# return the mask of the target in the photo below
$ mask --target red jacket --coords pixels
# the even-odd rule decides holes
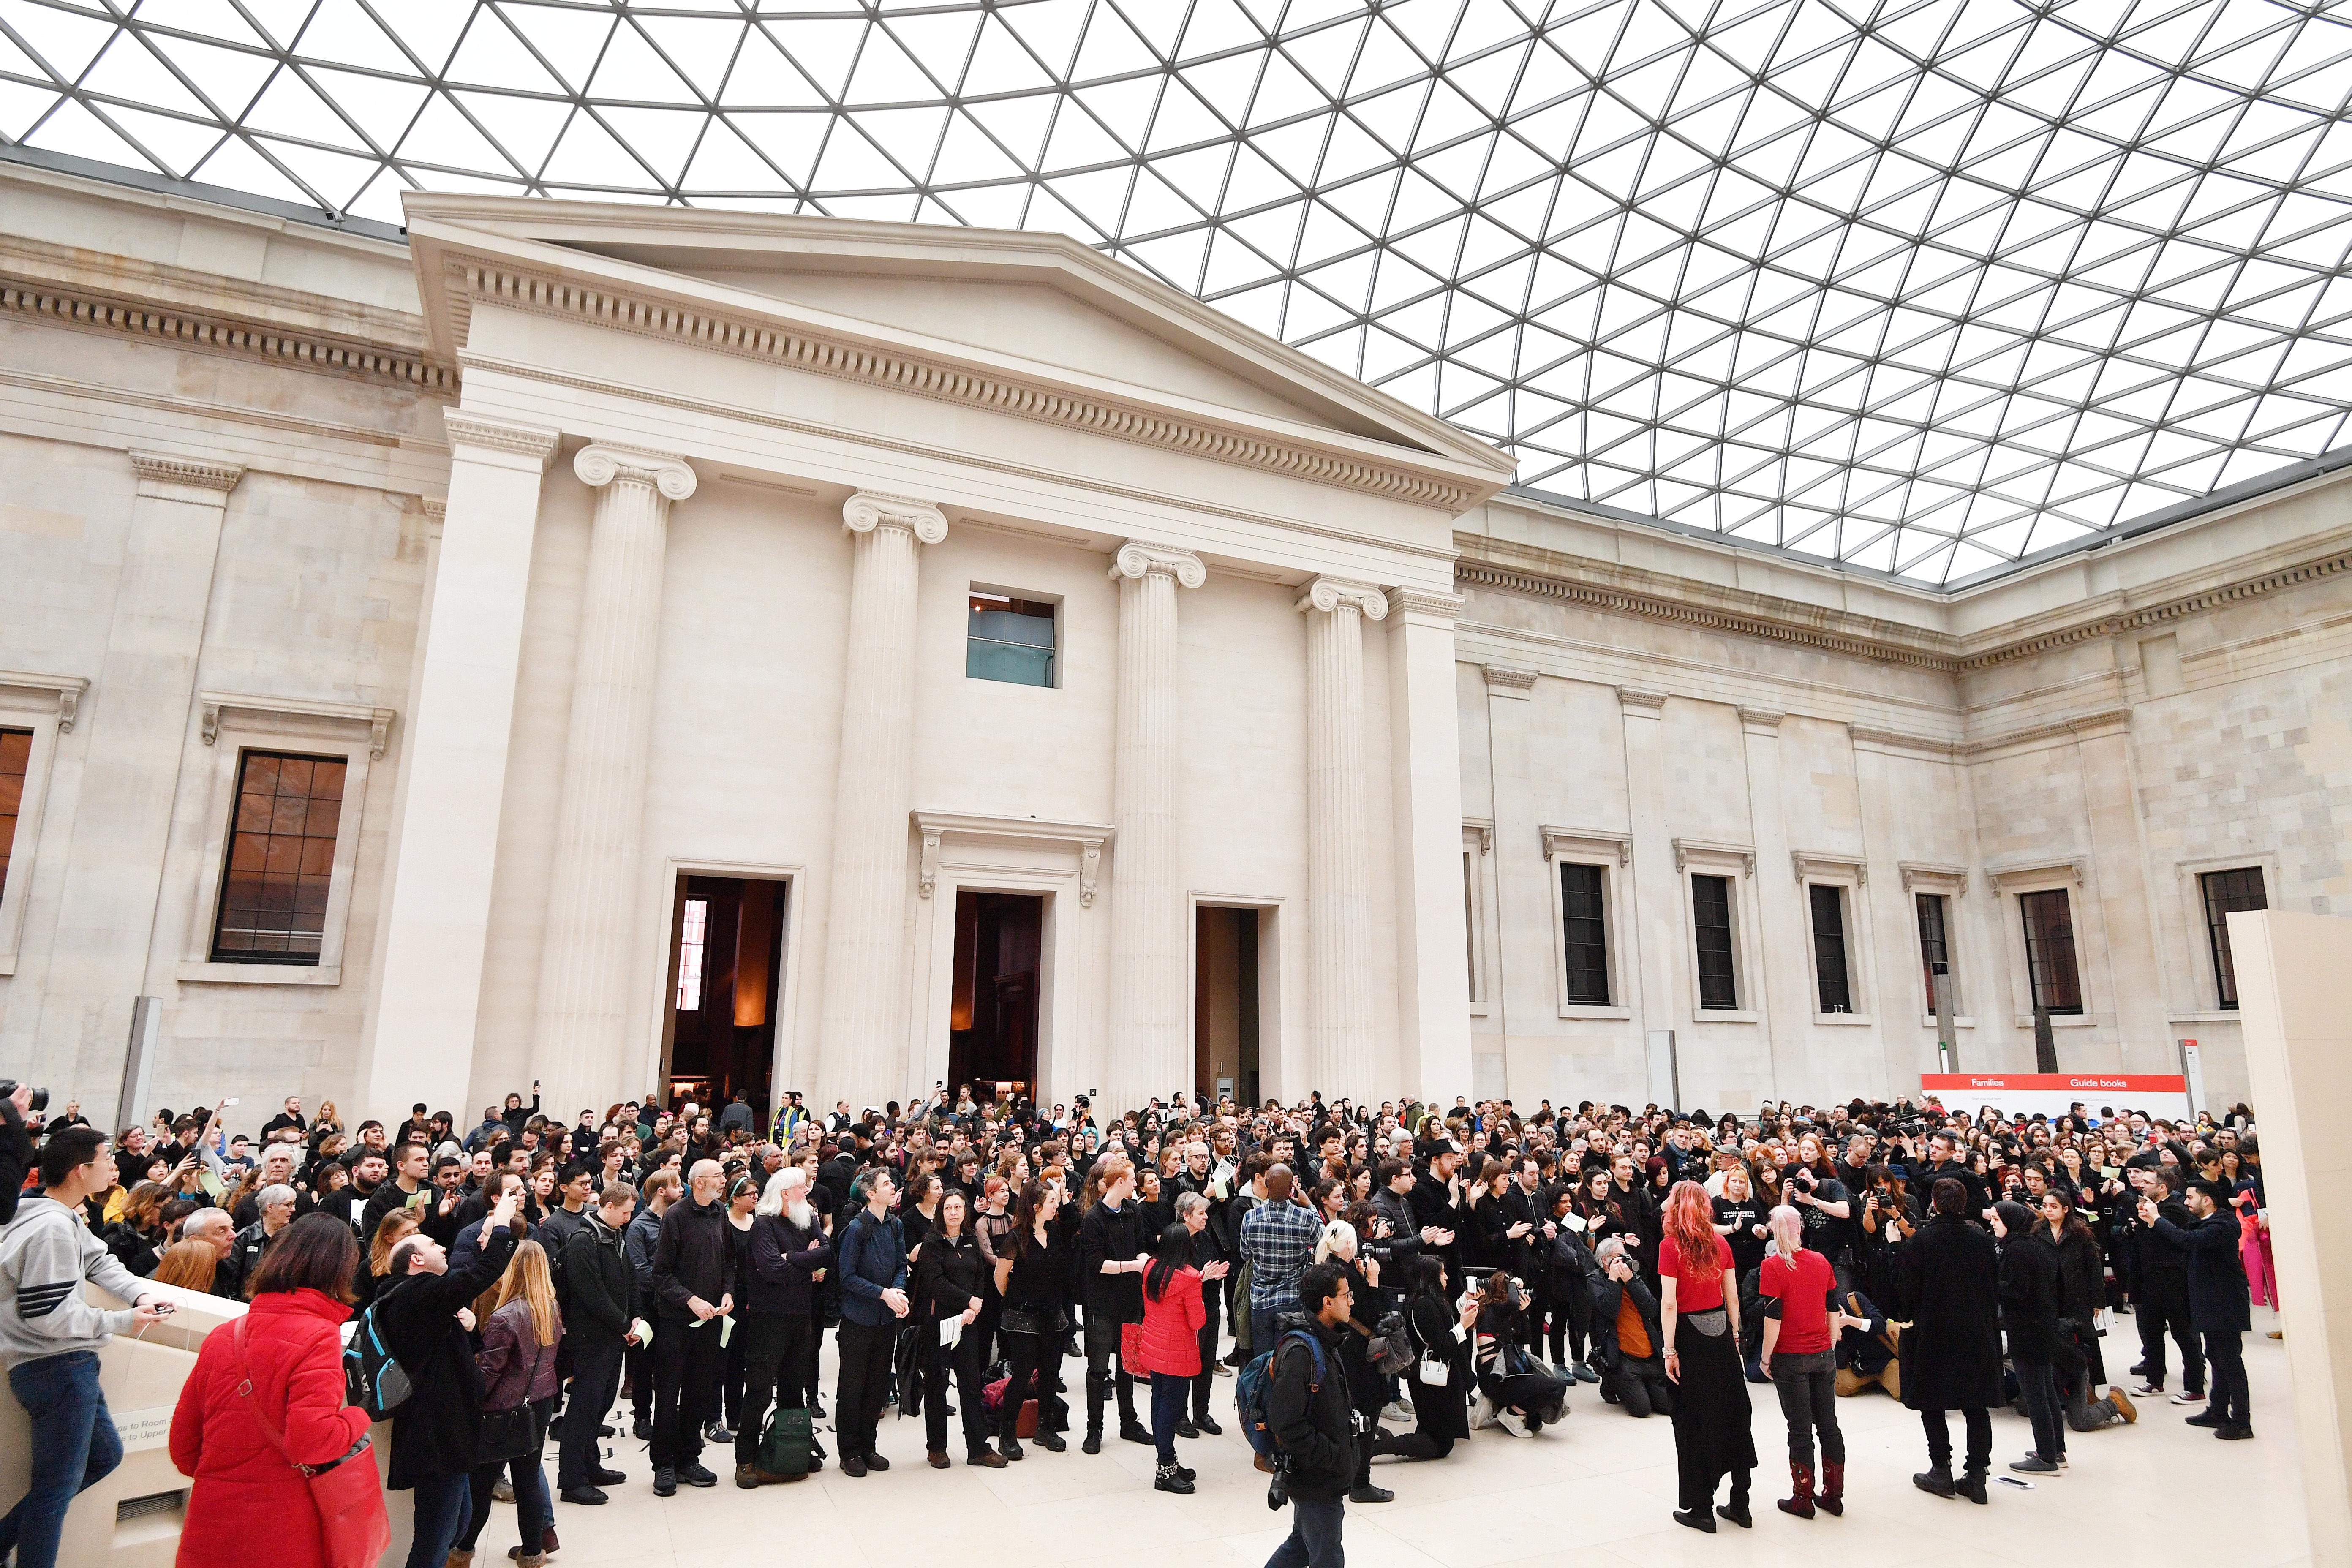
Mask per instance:
[[[208,1334],[177,1402],[170,1434],[170,1452],[177,1468],[194,1479],[178,1546],[178,1568],[243,1568],[256,1561],[257,1541],[266,1540],[270,1568],[324,1568],[318,1517],[305,1479],[289,1461],[320,1465],[342,1456],[370,1430],[364,1412],[345,1405],[339,1329],[351,1310],[314,1289],[261,1294],[251,1303],[242,1368],[231,1321]],[[286,1441],[282,1454],[250,1412],[257,1400]],[[249,1398],[237,1394],[249,1366],[253,1391]]]
[[[1158,1300],[1151,1298],[1147,1277],[1139,1355],[1129,1372],[1139,1376],[1154,1372],[1186,1377],[1197,1376],[1202,1370],[1198,1335],[1205,1324],[1205,1310],[1201,1290],[1201,1276],[1195,1268],[1176,1269]]]

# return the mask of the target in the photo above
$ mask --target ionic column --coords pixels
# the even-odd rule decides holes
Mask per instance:
[[[1132,540],[1118,550],[1110,573],[1119,591],[1110,930],[1112,992],[1105,1080],[1108,1105],[1130,1107],[1193,1082],[1193,1052],[1185,1029],[1188,996],[1186,912],[1177,873],[1177,796],[1180,767],[1177,679],[1179,587],[1200,587],[1206,569],[1195,555],[1170,547]]]
[[[1307,616],[1307,896],[1309,1089],[1320,1089],[1325,1097],[1375,1095],[1370,994],[1375,964],[1371,949],[1363,676],[1362,620],[1384,618],[1390,606],[1382,592],[1368,584],[1319,576],[1309,583],[1295,606]]]
[[[626,1067],[626,992],[640,914],[640,845],[653,712],[669,506],[695,493],[695,470],[679,458],[596,443],[576,454],[573,472],[599,494],[585,574],[540,982],[533,1066],[558,1108],[608,1104],[643,1077]]]
[[[918,545],[942,542],[948,527],[943,512],[928,502],[861,490],[844,504],[854,551],[829,895],[817,1100],[848,1099],[854,1110],[905,1096],[905,916],[919,574]]]

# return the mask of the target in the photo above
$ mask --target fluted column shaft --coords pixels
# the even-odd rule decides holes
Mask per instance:
[[[823,1021],[816,1073],[819,1102],[846,1098],[855,1109],[907,1097],[905,900],[908,847],[919,543],[938,543],[947,534],[945,516],[927,503],[861,491],[844,506],[854,551],[827,921]]]
[[[1119,589],[1110,931],[1112,986],[1107,1067],[1103,1076],[1108,1105],[1132,1106],[1192,1083],[1192,1052],[1187,1037],[1186,910],[1177,871],[1177,800],[1181,761],[1178,731],[1178,589],[1203,583],[1206,570],[1190,552],[1131,541],[1117,553],[1110,574]]]
[[[1386,597],[1370,586],[1320,577],[1310,584],[1297,605],[1307,618],[1307,942],[1309,963],[1309,1085],[1283,1087],[1286,1097],[1318,1088],[1326,1097],[1374,1095],[1372,979],[1363,674],[1362,621],[1387,615]]]
[[[644,1075],[629,1068],[626,1037],[627,984],[641,916],[641,837],[653,714],[669,506],[695,492],[696,474],[678,458],[593,444],[575,457],[574,472],[599,492],[584,582],[539,991],[534,1066],[556,1108],[602,1107],[623,1095]]]

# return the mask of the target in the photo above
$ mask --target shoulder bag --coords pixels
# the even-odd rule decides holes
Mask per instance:
[[[543,1345],[534,1352],[530,1373],[527,1375],[521,1400],[514,1406],[483,1411],[474,1458],[476,1465],[488,1465],[528,1457],[539,1449],[544,1436],[538,1410],[530,1396],[545,1349]]]
[[[249,1315],[237,1318],[230,1338],[240,1365],[241,1378],[236,1391],[273,1446],[305,1479],[319,1520],[325,1568],[373,1568],[391,1544],[391,1531],[369,1437],[364,1436],[341,1457],[320,1467],[292,1462],[280,1429],[265,1415],[260,1402],[253,1398],[253,1384],[245,1346]]]

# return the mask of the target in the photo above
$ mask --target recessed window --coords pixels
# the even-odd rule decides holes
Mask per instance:
[[[1814,949],[1819,1011],[1824,1014],[1851,1013],[1852,1002],[1844,924],[1843,889],[1836,885],[1812,884],[1808,888]]]
[[[2260,868],[2243,868],[2200,874],[2200,881],[2217,985],[2219,1007],[2225,1010],[2238,1009],[2239,1002],[2226,917],[2231,911],[2265,910],[2268,906]]]
[[[0,730],[0,895],[5,895],[13,847],[28,770],[32,731],[17,730]]]
[[[1047,688],[1055,686],[1056,606],[1052,603],[975,589],[969,595],[967,665],[968,678]]]
[[[1565,862],[1560,867],[1568,1001],[1572,1005],[1607,1006],[1610,1001],[1602,867]]]
[[[1738,1004],[1734,956],[1731,908],[1731,879],[1725,876],[1694,874],[1691,879],[1699,1005],[1705,1010],[1737,1010]]]
[[[2023,893],[2019,900],[2026,943],[2033,1006],[2053,1016],[2081,1015],[2083,1006],[2069,896],[2063,889]]]
[[[1935,1011],[1936,978],[1941,973],[1952,986],[1951,1004],[1956,1014],[1959,1006],[1956,985],[1951,980],[1948,936],[1947,897],[1939,894],[1921,893],[1915,895],[1927,1011]]]
[[[676,1010],[682,1013],[697,1013],[700,1010],[708,936],[709,900],[690,899],[684,901],[681,917],[679,954],[676,985]]]
[[[317,965],[320,960],[347,771],[345,760],[247,751],[241,758],[239,785],[212,944],[212,962]]]

